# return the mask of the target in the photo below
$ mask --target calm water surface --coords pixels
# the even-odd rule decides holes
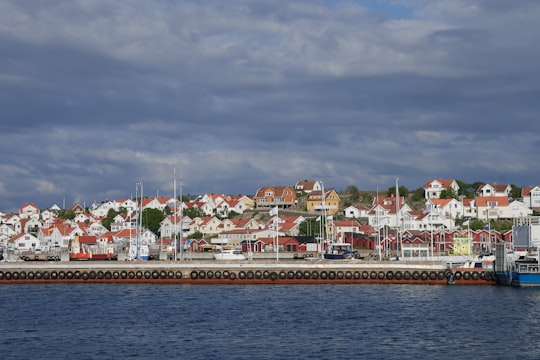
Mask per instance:
[[[341,285],[205,286],[201,285],[46,284],[40,285],[0,285],[0,359],[264,359],[540,359],[540,289],[519,289],[491,286]]]

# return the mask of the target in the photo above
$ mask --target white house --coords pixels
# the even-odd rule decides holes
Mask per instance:
[[[510,193],[512,189],[510,185],[508,184],[500,184],[495,183],[491,184],[487,184],[480,186],[480,187],[477,191],[477,195],[480,196],[485,197],[490,196],[505,197],[509,197]]]
[[[441,193],[443,190],[450,189],[456,194],[457,194],[460,188],[456,181],[452,179],[438,179],[436,180],[431,180],[427,181],[423,188],[424,189],[425,199],[440,198]]]
[[[535,187],[530,187],[522,188],[522,194],[521,192],[522,200],[529,208],[534,209],[539,209],[540,207],[540,186],[533,186]]]
[[[364,218],[369,216],[369,211],[371,210],[367,207],[362,205],[353,205],[346,207],[344,210],[344,216],[347,218]]]
[[[40,249],[42,247],[39,239],[35,236],[30,234],[25,233],[21,233],[8,240],[8,250],[21,252],[22,251],[27,251],[36,249]]]

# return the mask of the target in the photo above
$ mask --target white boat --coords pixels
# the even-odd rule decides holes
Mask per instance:
[[[216,260],[246,260],[246,258],[243,254],[241,249],[237,248],[224,248],[219,252],[214,254],[213,257]]]

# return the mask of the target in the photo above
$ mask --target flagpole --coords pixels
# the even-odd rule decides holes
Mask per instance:
[[[277,230],[277,228],[278,224],[275,224],[276,240],[276,246],[277,244],[276,253],[276,261],[279,261],[279,234]],[[277,206],[276,208],[275,223],[279,223],[279,209]]]

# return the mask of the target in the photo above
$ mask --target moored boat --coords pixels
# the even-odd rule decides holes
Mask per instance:
[[[323,255],[323,259],[334,260],[341,260],[357,258],[358,256],[358,252],[353,250],[351,244],[347,243],[330,243],[327,248]]]
[[[224,248],[219,252],[214,254],[213,257],[216,260],[246,260],[246,258],[243,253],[241,249],[237,248]]]
[[[531,217],[523,219],[518,219],[514,222],[512,243],[508,247],[506,243],[500,243],[496,244],[496,252],[495,271],[500,284],[518,287],[540,287],[540,258],[538,249],[540,245],[540,218],[536,217]]]

